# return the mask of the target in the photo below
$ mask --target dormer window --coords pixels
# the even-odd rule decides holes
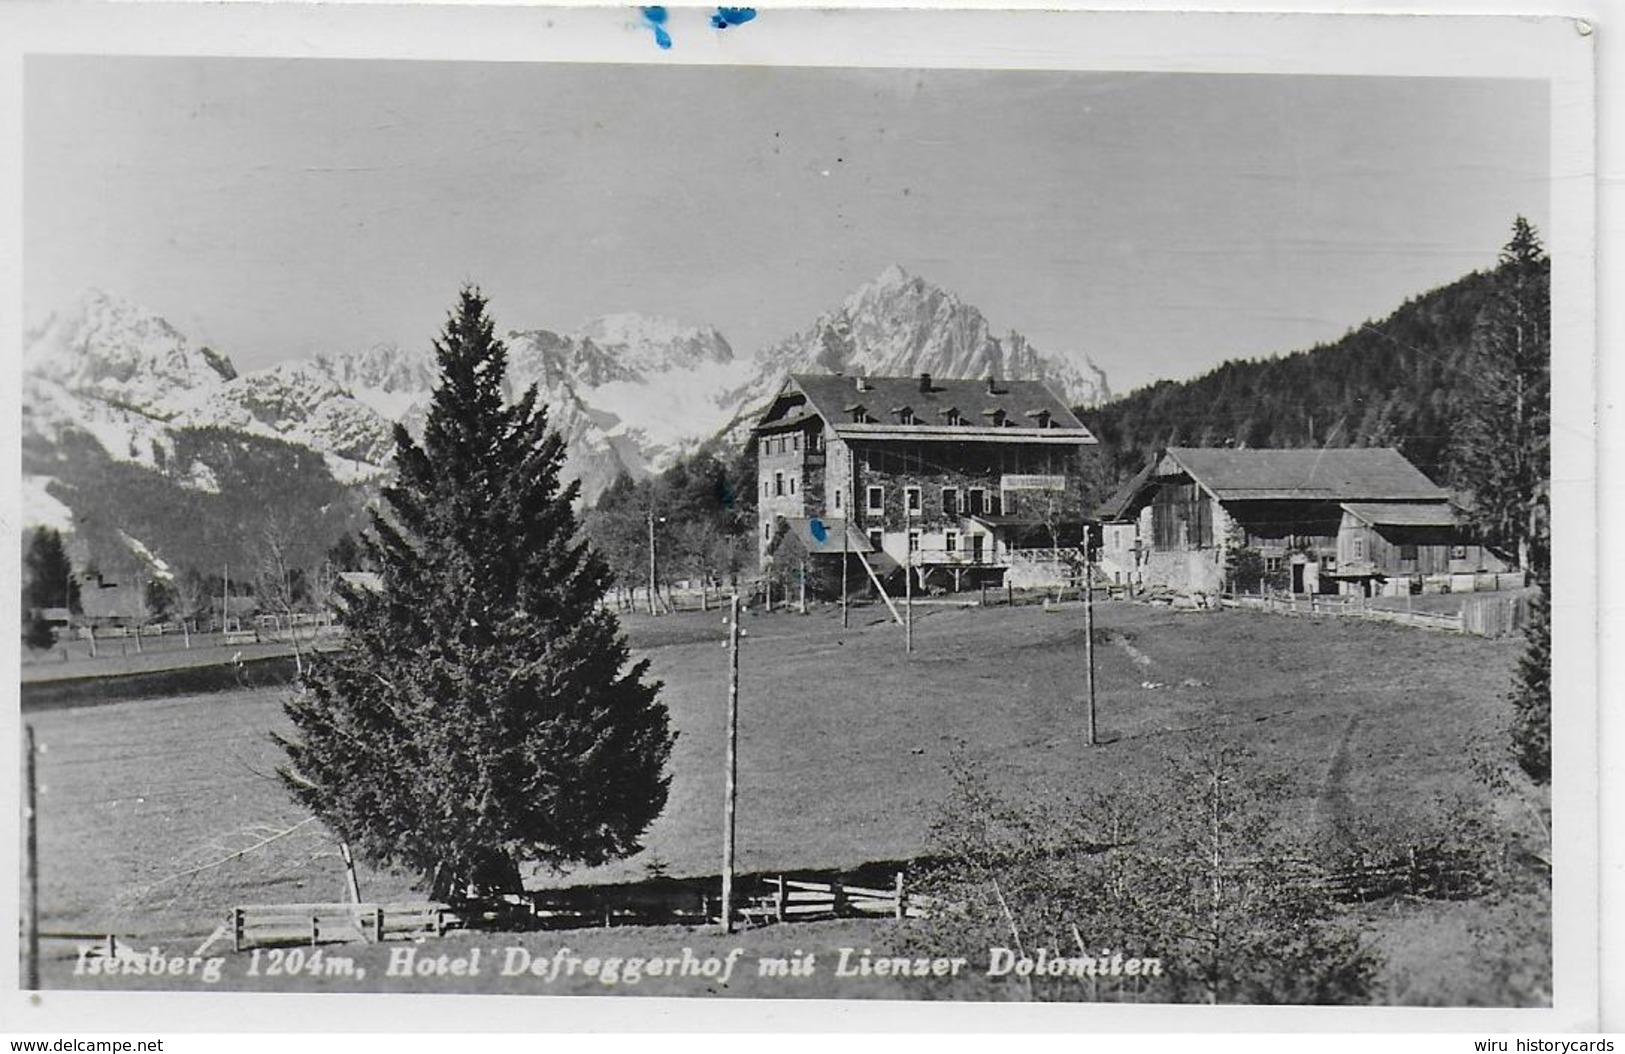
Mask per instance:
[[[1027,411],[1026,416],[1033,419],[1034,423],[1037,428],[1044,429],[1051,427],[1051,414],[1049,410],[1045,409],[1035,409]]]
[[[844,408],[851,416],[852,423],[866,423],[868,419],[866,407],[860,403],[855,403]]]
[[[949,407],[937,411],[943,418],[945,424],[951,427],[956,427],[963,424],[963,418],[959,411],[954,407]]]
[[[895,415],[897,423],[901,425],[913,425],[915,422],[914,414],[910,406],[901,406],[899,407],[893,407],[891,412]]]
[[[1006,411],[1001,408],[992,408],[983,411],[983,416],[987,417],[991,426],[996,427],[1003,427],[1006,423]]]

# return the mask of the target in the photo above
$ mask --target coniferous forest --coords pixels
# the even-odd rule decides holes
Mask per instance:
[[[1160,381],[1103,406],[1079,414],[1100,439],[1102,455],[1110,461],[1108,477],[1123,478],[1138,470],[1156,448],[1167,445],[1285,448],[1311,446],[1394,446],[1438,483],[1449,485],[1451,441],[1469,390],[1466,362],[1476,321],[1490,301],[1492,274],[1476,271],[1451,284],[1411,299],[1386,319],[1361,323],[1339,340],[1304,351],[1249,360],[1233,360],[1191,381]]]

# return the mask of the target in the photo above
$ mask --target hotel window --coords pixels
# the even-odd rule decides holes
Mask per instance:
[[[960,513],[958,488],[950,487],[944,487],[942,493],[942,510],[945,516],[955,516]]]
[[[872,513],[880,513],[883,509],[883,488],[879,486],[869,486],[866,491],[867,505],[867,510]]]
[[[878,529],[872,529],[868,531],[868,537],[869,543],[873,550],[877,552],[881,551],[883,547],[883,532]]]
[[[921,535],[919,530],[912,530],[908,532],[908,552],[913,553],[920,551],[920,541]]]
[[[772,535],[772,528],[771,524],[764,524],[764,540],[771,541]]]
[[[800,451],[800,438],[799,434],[794,434],[790,437],[791,449],[793,451]]]
[[[984,491],[980,489],[971,489],[967,491],[965,507],[965,512],[971,515],[982,515],[986,511],[983,506]]]
[[[987,514],[991,516],[998,516],[1002,515],[1002,499],[1000,494],[992,493],[988,493],[985,499]]]
[[[912,410],[908,408],[903,408],[898,413],[898,422],[902,425],[910,425],[914,424],[914,416]]]
[[[905,487],[905,509],[910,516],[918,516],[921,511],[921,489],[917,486]]]
[[[838,511],[842,510],[843,492],[839,489],[835,489],[833,496],[833,508]]]
[[[956,532],[948,531],[944,535],[944,549],[947,554],[956,554],[958,547],[958,536]]]
[[[796,495],[797,485],[796,477],[791,476],[788,481],[789,485],[789,495]]]
[[[774,496],[783,496],[785,492],[785,481],[783,471],[776,471],[774,474]]]

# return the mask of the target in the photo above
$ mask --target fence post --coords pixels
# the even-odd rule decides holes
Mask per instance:
[[[235,907],[232,912],[233,938],[233,953],[240,953],[245,939],[245,910],[241,907]]]
[[[845,907],[845,893],[841,880],[837,877],[831,880],[832,902],[832,913],[838,917],[843,916]]]
[[[310,942],[312,947],[316,947],[320,939],[319,916],[313,912],[310,919]]]
[[[375,942],[381,944],[384,940],[384,910],[381,905],[374,908],[373,920],[373,930]]]
[[[784,923],[786,918],[787,896],[787,884],[785,878],[782,874],[778,877],[777,893],[775,900],[775,916],[777,922]]]
[[[895,916],[898,920],[905,918],[906,910],[904,876],[903,871],[897,871],[895,877],[895,893],[896,901]]]

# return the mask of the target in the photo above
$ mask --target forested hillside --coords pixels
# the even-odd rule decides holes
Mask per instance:
[[[1465,365],[1474,325],[1490,296],[1491,274],[1477,272],[1409,301],[1383,321],[1363,323],[1337,342],[1282,356],[1228,362],[1196,380],[1159,382],[1095,409],[1079,409],[1079,415],[1098,436],[1112,476],[1121,479],[1142,467],[1150,453],[1162,445],[1275,447],[1332,446],[1395,446],[1437,482],[1448,484],[1450,439],[1467,395]]]
[[[147,574],[164,567],[174,573],[222,574],[228,564],[234,576],[247,576],[261,554],[269,530],[279,532],[292,566],[317,567],[337,538],[360,524],[368,490],[339,483],[331,476],[321,454],[299,445],[224,428],[176,429],[174,454],[166,456],[162,471],[110,458],[92,438],[71,432],[55,445],[24,444],[24,470],[52,478],[48,491],[72,511],[81,562],[114,575]],[[183,478],[182,465],[207,479]]]

